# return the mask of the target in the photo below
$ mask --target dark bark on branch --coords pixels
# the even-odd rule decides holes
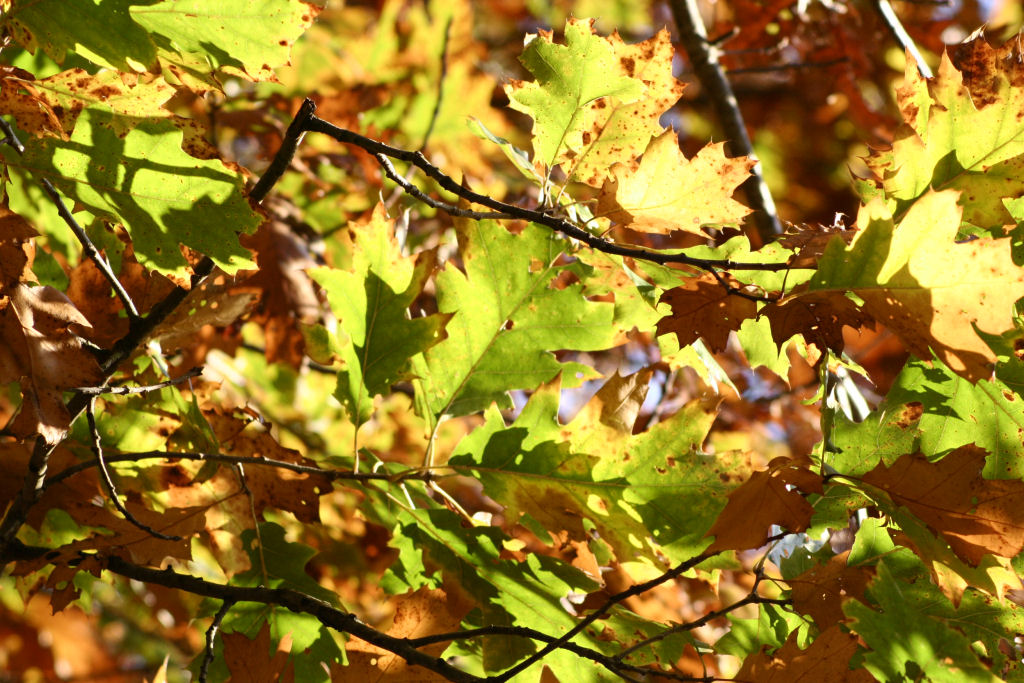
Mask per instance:
[[[737,100],[724,70],[718,60],[718,50],[708,40],[705,26],[697,5],[697,0],[672,0],[670,4],[680,37],[696,75],[712,101],[725,134],[730,152],[735,156],[746,156],[756,162],[751,172],[751,177],[741,185],[754,212],[754,218],[762,243],[769,242],[783,231],[773,199],[763,176],[763,169],[753,149]]]

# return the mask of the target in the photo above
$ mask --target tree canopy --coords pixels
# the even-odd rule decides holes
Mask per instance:
[[[1017,3],[729,0],[714,2],[387,0],[351,3],[286,0],[0,0],[0,185],[0,513],[0,680],[213,681],[990,681],[1024,679],[1024,65]]]

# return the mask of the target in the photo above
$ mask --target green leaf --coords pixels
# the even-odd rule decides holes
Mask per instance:
[[[884,402],[862,423],[857,425],[838,416],[834,442],[840,452],[830,455],[829,464],[842,474],[861,475],[883,461],[887,466],[904,453],[920,452],[931,458],[935,458],[966,444],[974,444],[990,453],[983,475],[991,479],[1010,479],[1024,477],[1024,448],[1020,436],[1024,427],[1024,401],[999,380],[983,380],[973,383],[959,376],[942,364],[911,360],[897,377]]]
[[[904,85],[896,91],[906,124],[896,136],[891,150],[876,152],[867,160],[887,196],[896,200],[896,213],[900,213],[917,198],[932,190],[959,189],[964,221],[981,228],[993,236],[1002,235],[1001,226],[1010,221],[1002,198],[1019,196],[1023,192],[1024,150],[1024,99],[1015,84],[1017,77],[1012,68],[1012,45],[992,49],[982,37],[966,43],[958,49],[957,61],[963,65],[963,72],[957,70],[948,55],[943,54],[936,78],[926,81],[909,60]]]
[[[595,350],[608,348],[615,343],[614,306],[609,303],[594,303],[585,299],[578,284],[555,289],[552,281],[567,268],[556,264],[566,244],[541,227],[530,224],[515,236],[493,221],[457,222],[465,274],[449,263],[437,277],[439,312],[452,315],[445,340],[429,349],[413,366],[421,379],[416,394],[429,416],[470,414],[497,402],[500,407],[511,406],[506,392],[515,389],[533,389],[562,371],[567,384],[575,384],[574,378],[591,377],[594,370],[578,363],[560,363],[552,353],[557,350]]]
[[[401,554],[389,573],[406,577],[414,589],[421,586],[440,587],[441,577],[432,578],[422,569],[426,564],[459,581],[463,589],[480,605],[484,624],[526,626],[557,637],[574,627],[578,620],[566,607],[571,596],[586,594],[596,589],[598,584],[578,570],[550,557],[531,553],[521,561],[501,559],[503,545],[508,539],[499,529],[487,527],[467,527],[457,515],[444,509],[402,511],[392,541]],[[602,667],[563,650],[556,650],[536,666],[519,675],[522,680],[539,680],[542,667],[547,666],[562,680],[582,681],[616,680]],[[536,649],[533,640],[510,636],[487,636],[483,642],[484,668],[490,672],[503,670]],[[603,628],[599,622],[577,635],[574,642],[612,655],[618,646],[600,638]]]
[[[889,555],[880,560],[876,568],[876,577],[868,589],[868,595],[873,604],[867,605],[857,600],[849,600],[843,604],[844,612],[855,620],[851,627],[870,647],[864,658],[865,667],[881,680],[919,679],[922,674],[930,680],[953,683],[965,681],[999,681],[980,661],[970,645],[974,640],[956,627],[957,613],[928,581],[915,580],[921,567],[909,551],[902,551],[896,555]],[[909,569],[909,581],[899,575]],[[995,626],[992,619],[986,619],[989,627]]]
[[[386,218],[380,205],[371,220],[362,224],[351,224],[349,228],[352,239],[351,269],[345,271],[323,267],[312,271],[310,275],[326,290],[329,303],[339,322],[339,334],[332,350],[342,358],[346,367],[338,373],[338,384],[335,394],[347,408],[358,425],[371,418],[373,397],[385,393],[394,382],[411,377],[408,368],[410,359],[440,341],[447,315],[434,315],[410,319],[408,309],[420,294],[432,271],[435,256],[432,251],[421,252],[416,258],[403,257],[394,236],[394,224]]]
[[[94,213],[123,223],[133,241],[136,256],[145,266],[183,279],[188,274],[187,263],[179,248],[181,243],[211,257],[227,273],[254,266],[248,250],[239,245],[238,232],[253,232],[263,219],[243,195],[244,175],[217,160],[199,160],[182,151],[183,132],[170,121],[139,119],[130,132],[121,136],[114,131],[115,117],[111,113],[86,109],[81,113],[69,142],[48,138],[28,145],[23,157],[4,146],[6,164],[22,167],[37,177],[47,177],[65,194]]]
[[[853,546],[847,559],[847,565],[852,566],[863,564],[873,564],[880,558],[893,550],[895,546],[885,525],[883,520],[870,517],[862,521],[857,531]]]
[[[16,41],[32,52],[40,49],[59,64],[63,64],[67,52],[73,52],[103,67],[131,72],[143,72],[155,65],[156,49],[145,29],[133,20],[130,9],[154,0],[15,0],[3,18],[4,28],[10,30]]]
[[[674,564],[699,554],[709,543],[704,537],[725,504],[727,494],[750,470],[743,457],[727,453],[714,457],[698,452],[715,416],[714,406],[693,402],[647,432],[632,437],[631,430],[636,413],[621,409],[630,402],[638,409],[643,396],[629,385],[638,375],[625,378],[613,377],[569,425],[558,424],[559,388],[557,381],[535,392],[515,422],[506,429],[498,410],[488,410],[486,423],[462,440],[448,465],[469,468],[479,477],[488,496],[505,506],[509,524],[527,515],[553,534],[567,531],[570,539],[584,541],[593,538],[583,522],[587,522],[623,563],[640,563],[649,568],[665,569],[665,561]]]
[[[285,529],[277,524],[268,522],[259,524],[259,532],[253,529],[248,529],[242,532],[242,544],[245,551],[249,556],[252,568],[246,572],[238,575],[232,579],[240,585],[261,585],[271,588],[287,588],[302,592],[334,605],[338,605],[338,597],[331,591],[319,585],[305,570],[305,566],[316,553],[314,549],[300,543],[293,543],[286,540]]]
[[[609,41],[594,34],[590,22],[570,20],[565,27],[566,46],[555,44],[550,35],[535,36],[519,59],[537,80],[530,83],[519,83],[509,89],[510,107],[534,118],[533,134],[534,160],[548,170],[565,157],[567,151],[581,148],[587,123],[584,107],[601,98],[613,97],[622,102],[636,101],[645,88],[640,80],[619,74],[613,48]]]
[[[233,67],[233,73],[264,81],[271,73],[271,69],[287,63],[292,43],[302,34],[318,11],[310,4],[288,0],[219,0],[215,4],[203,0],[166,0],[153,4],[137,4],[130,9],[131,18],[151,32],[160,36],[165,59],[172,59],[170,53],[199,55],[207,65],[206,70]]]

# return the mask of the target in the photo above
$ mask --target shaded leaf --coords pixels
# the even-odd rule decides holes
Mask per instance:
[[[873,320],[859,309],[855,303],[844,295],[836,292],[812,292],[794,296],[779,302],[769,302],[761,309],[759,316],[764,315],[770,322],[772,338],[780,348],[793,336],[799,334],[810,344],[815,344],[821,352],[832,351],[838,354],[844,349],[843,327],[847,326],[856,329],[866,326],[874,328]]]
[[[851,290],[864,300],[863,309],[894,332],[915,355],[929,361],[933,352],[954,371],[973,382],[990,376],[997,356],[973,329],[997,335],[1013,327],[1013,304],[1024,295],[1024,271],[1012,261],[1010,239],[981,238],[962,243],[955,242],[961,210],[955,192],[932,192],[915,201],[898,225],[879,199],[862,208],[858,221],[861,230],[847,249],[836,239],[829,246],[810,285],[811,291]]]
[[[967,444],[933,463],[920,454],[910,454],[903,456],[890,466],[881,464],[860,478],[866,483],[883,490],[896,504],[904,506],[946,539],[958,556],[976,567],[988,553],[1013,558],[1024,549],[1024,483],[1016,480],[990,480],[982,477],[986,454],[982,449]]]
[[[9,298],[6,306],[0,310],[0,382],[20,381],[24,400],[18,417],[9,429],[21,438],[38,433],[50,444],[58,443],[69,429],[71,417],[64,403],[63,391],[76,387],[94,386],[102,380],[102,374],[94,356],[85,349],[75,331],[90,327],[88,322],[63,293],[49,287],[30,287],[20,284],[5,292]]]
[[[277,645],[277,649],[271,655],[270,628],[269,623],[264,623],[255,638],[250,639],[243,633],[222,633],[222,637],[225,662],[234,681],[250,683],[276,683],[280,681],[287,683],[295,681],[294,668],[288,655],[291,648],[291,637],[286,633]]]
[[[853,634],[845,632],[836,625],[822,632],[804,651],[798,647],[796,633],[789,637],[781,649],[771,655],[759,652],[747,658],[736,676],[737,681],[757,681],[761,683],[788,683],[792,682],[811,683],[824,680],[845,683],[869,683],[875,680],[869,673],[861,669],[851,669],[851,660],[859,650],[857,637]]]
[[[94,0],[15,0],[4,13],[3,22],[18,42],[31,52],[40,49],[59,64],[64,63],[67,52],[73,52],[101,66],[128,72],[142,72],[154,66],[156,53],[154,45],[144,28],[132,19],[128,11],[137,0],[109,0],[99,3]]]
[[[89,109],[82,112],[67,144],[49,137],[27,146],[23,157],[5,150],[8,165],[22,167],[38,177],[48,177],[61,191],[89,210],[123,223],[132,238],[136,256],[143,265],[182,278],[189,266],[178,245],[183,244],[208,255],[228,274],[252,265],[248,251],[239,244],[237,233],[254,231],[262,221],[262,215],[241,195],[244,179],[241,173],[217,160],[202,161],[182,151],[183,132],[167,120],[140,120],[123,138],[115,132],[113,114]]]
[[[671,306],[672,313],[658,321],[657,334],[676,333],[680,347],[686,346],[701,338],[714,353],[725,349],[731,331],[737,331],[745,320],[755,317],[757,310],[757,303],[732,293],[709,274],[687,279],[682,286],[666,291],[662,294],[661,301]]]

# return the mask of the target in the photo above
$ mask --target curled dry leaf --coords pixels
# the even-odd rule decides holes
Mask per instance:
[[[76,387],[90,386],[102,381],[102,374],[96,360],[83,346],[76,332],[90,328],[88,321],[63,293],[50,287],[31,287],[20,283],[9,292],[9,303],[0,313],[0,382],[20,381],[24,400],[20,412],[9,430],[21,438],[39,434],[51,445],[63,439],[70,425],[70,416],[64,404],[63,391]]]

